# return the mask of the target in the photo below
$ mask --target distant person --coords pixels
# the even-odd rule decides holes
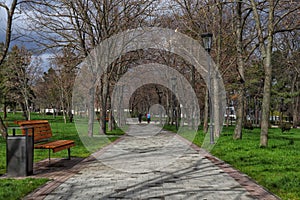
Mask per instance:
[[[142,121],[142,115],[143,114],[139,113],[138,118],[139,123],[143,122]]]
[[[149,112],[147,115],[147,120],[148,124],[149,124],[151,120],[151,116]]]

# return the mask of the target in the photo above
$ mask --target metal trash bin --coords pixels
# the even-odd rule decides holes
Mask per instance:
[[[31,128],[22,129],[19,127],[14,127],[9,130],[8,129],[7,142],[6,160],[7,166],[6,165],[7,172],[7,176],[13,177],[24,176],[32,175],[33,173],[33,155],[34,142],[33,138],[34,134],[34,128],[29,127]],[[12,131],[12,134],[10,135],[9,131]]]

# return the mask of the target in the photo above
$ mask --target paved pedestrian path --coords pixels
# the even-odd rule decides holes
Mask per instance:
[[[68,199],[121,199],[186,199],[229,200],[234,199],[239,200],[262,199],[278,199],[267,191],[252,181],[246,176],[233,169],[225,163],[194,146],[175,134],[166,131],[162,131],[154,125],[132,125],[129,130],[128,134],[117,142],[92,155],[95,159],[89,159],[88,162],[81,162],[75,166],[74,174],[59,182],[50,189],[37,192],[28,196],[27,199],[42,197],[47,200]]]

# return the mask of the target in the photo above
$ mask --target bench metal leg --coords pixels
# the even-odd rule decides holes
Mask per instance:
[[[50,165],[50,159],[51,161],[50,157],[50,153],[51,153],[49,148],[48,155],[48,162]]]
[[[71,155],[70,151],[70,148],[68,148],[68,160],[72,159],[71,158],[70,153]]]

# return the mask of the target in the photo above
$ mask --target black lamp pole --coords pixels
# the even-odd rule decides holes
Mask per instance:
[[[211,62],[210,53],[212,45],[212,40],[213,34],[211,33],[205,33],[201,35],[202,41],[203,39],[203,44],[205,49],[208,53],[207,57],[208,67],[208,82],[209,98],[209,110],[210,122],[209,126],[210,134],[210,144],[214,144],[214,140],[213,125],[213,112],[212,105],[211,84]]]

